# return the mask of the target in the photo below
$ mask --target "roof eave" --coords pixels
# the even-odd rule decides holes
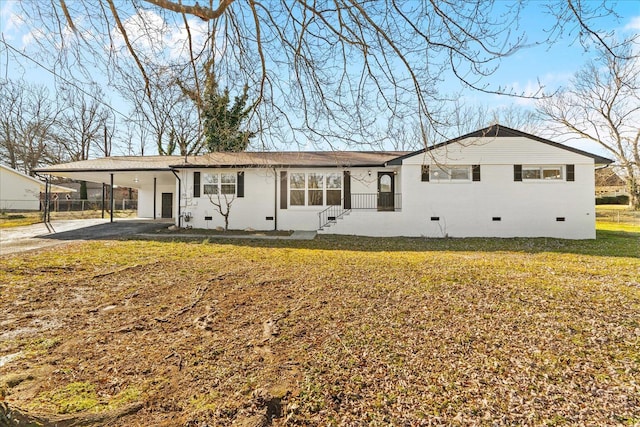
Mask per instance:
[[[493,137],[522,137],[530,139],[594,159],[595,165],[607,165],[613,163],[613,160],[597,155],[572,147],[562,144],[534,135],[504,126],[500,125],[492,125],[490,126],[440,143],[439,143],[393,159],[387,164],[400,165],[404,159],[430,151],[434,150],[447,145],[461,141],[468,138]],[[502,136],[499,132],[503,132]]]
[[[208,168],[273,168],[281,169],[286,168],[357,168],[385,167],[388,162],[382,163],[360,164],[350,164],[346,163],[342,164],[268,164],[223,164],[225,165],[217,164],[193,164],[171,165],[171,169],[190,169],[199,168],[203,169]]]
[[[88,172],[99,173],[122,172],[155,172],[162,171],[171,172],[172,168],[168,167],[169,168],[116,168],[118,169],[110,168],[80,168],[68,169],[42,168],[34,169],[34,172],[39,173],[56,173],[81,172],[83,173]]]

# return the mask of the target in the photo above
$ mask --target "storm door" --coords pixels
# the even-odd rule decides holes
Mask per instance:
[[[378,172],[378,182],[377,205],[377,211],[394,211],[394,172]]]

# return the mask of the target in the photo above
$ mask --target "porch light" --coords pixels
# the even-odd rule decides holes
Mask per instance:
[[[134,183],[138,183],[139,181],[139,180],[138,176],[135,176],[133,180]]]

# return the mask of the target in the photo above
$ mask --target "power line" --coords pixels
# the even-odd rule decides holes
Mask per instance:
[[[94,95],[86,91],[75,83],[62,76],[53,70],[44,65],[35,59],[24,53],[19,50],[10,44],[5,41],[4,36],[0,40],[7,48],[27,59],[54,76],[77,89],[84,94],[106,107],[110,109],[110,110],[126,119],[130,119],[130,116],[123,113],[113,107],[102,100],[98,98]]]

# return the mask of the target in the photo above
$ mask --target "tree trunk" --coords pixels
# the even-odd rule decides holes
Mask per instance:
[[[633,173],[633,169],[631,167],[627,169],[627,175],[626,180],[627,188],[629,195],[629,206],[632,210],[639,211],[640,209],[640,184]]]

